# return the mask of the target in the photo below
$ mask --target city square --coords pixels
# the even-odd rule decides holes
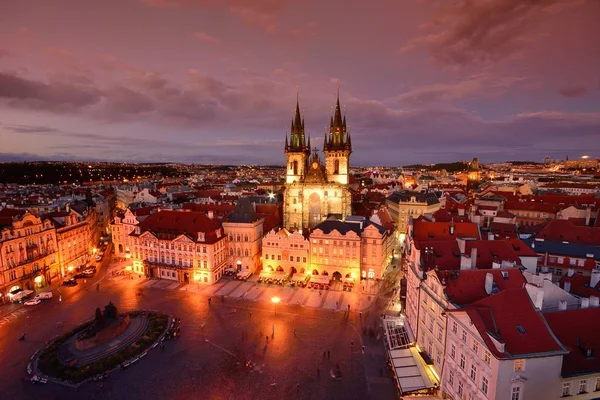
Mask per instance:
[[[73,288],[60,288],[60,296],[20,314],[2,327],[7,333],[0,340],[2,363],[6,366],[1,391],[16,398],[61,398],[75,395],[92,399],[108,398],[117,399],[130,396],[149,398],[249,399],[253,398],[278,399],[287,396],[300,399],[347,399],[394,398],[395,388],[389,376],[379,377],[379,368],[385,368],[385,355],[382,342],[361,334],[361,326],[375,326],[379,318],[376,310],[365,310],[361,317],[356,310],[346,311],[295,305],[277,304],[272,301],[255,301],[217,295],[208,296],[190,291],[146,288],[142,283],[148,282],[137,277],[120,280],[102,279],[103,271],[94,279]],[[91,317],[91,310],[110,300],[123,311],[138,309],[156,310],[174,315],[181,319],[181,336],[165,342],[164,350],[152,349],[147,356],[124,370],[118,370],[102,381],[85,383],[76,388],[50,383],[43,385],[29,383],[26,367],[31,355],[51,338]],[[17,341],[20,333],[26,333],[26,341]],[[332,378],[338,371],[342,372],[339,379]]]

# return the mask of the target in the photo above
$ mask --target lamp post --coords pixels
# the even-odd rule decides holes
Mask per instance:
[[[274,298],[273,296],[271,300],[272,302],[273,304],[274,302],[274,314],[276,317],[276,309],[277,305],[280,301],[280,298],[276,296]]]

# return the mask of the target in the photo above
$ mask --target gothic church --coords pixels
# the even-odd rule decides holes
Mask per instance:
[[[291,125],[291,134],[289,140],[286,134],[285,151],[287,160],[286,169],[286,179],[284,197],[284,227],[288,229],[299,229],[312,228],[328,217],[332,215],[342,219],[351,214],[351,194],[348,187],[349,183],[349,161],[352,151],[351,138],[347,131],[346,118],[342,116],[338,94],[335,111],[330,121],[329,133],[325,135],[323,151],[325,157],[324,165],[319,155],[317,148],[311,150],[310,139],[305,136],[304,120],[301,116],[298,101],[296,108],[295,115]]]

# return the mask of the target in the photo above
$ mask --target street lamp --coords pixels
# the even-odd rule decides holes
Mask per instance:
[[[280,298],[276,296],[274,298],[273,296],[271,300],[272,302],[273,304],[274,302],[274,314],[276,317],[276,309],[277,305],[280,301]]]

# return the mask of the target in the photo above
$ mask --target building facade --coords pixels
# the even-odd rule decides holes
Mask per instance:
[[[248,198],[241,198],[238,202],[235,209],[228,216],[222,225],[225,233],[228,237],[228,268],[232,268],[238,271],[248,271],[257,272],[261,264],[260,257],[261,259],[264,218],[259,218],[255,211],[254,206]]]
[[[439,200],[434,193],[426,193],[406,191],[404,192],[396,192],[390,195],[386,200],[386,205],[393,220],[396,224],[398,234],[401,236],[401,241],[408,230],[408,222],[410,217],[415,218],[424,214],[432,214],[440,209],[441,205]]]
[[[291,274],[309,274],[313,272],[310,269],[311,261],[310,254],[310,241],[297,231],[291,232],[284,228],[277,231],[273,229],[264,236],[262,246],[262,262],[263,270],[268,271],[276,271],[285,272]]]
[[[91,259],[95,245],[92,233],[97,226],[92,225],[93,219],[89,212],[88,215],[82,216],[71,210],[44,214],[43,218],[51,221],[56,229],[60,269],[61,276],[64,277],[69,273],[74,271],[79,267],[85,266]]]
[[[131,246],[132,269],[134,273],[143,274],[152,278],[165,279],[183,283],[212,284],[218,281],[223,274],[228,260],[227,245],[227,238],[219,222],[200,212],[162,210],[149,216],[135,227],[134,231],[129,235],[132,239]]]
[[[37,287],[42,287],[48,285],[59,276],[59,260],[57,246],[56,230],[52,223],[28,212],[13,217],[11,224],[0,231],[0,284],[1,302],[10,302],[11,293],[21,289],[31,290]]]
[[[286,137],[285,152],[287,161],[286,166],[286,179],[284,195],[284,227],[288,229],[295,229],[312,228],[333,213],[343,219],[352,213],[351,204],[351,194],[348,188],[349,178],[350,155],[352,151],[351,139],[347,130],[345,118],[342,118],[338,96],[334,118],[331,118],[329,134],[325,135],[324,145],[325,163],[323,164],[315,148],[311,157],[310,138],[306,138],[303,119],[297,102],[295,116],[292,122],[290,140]]]

